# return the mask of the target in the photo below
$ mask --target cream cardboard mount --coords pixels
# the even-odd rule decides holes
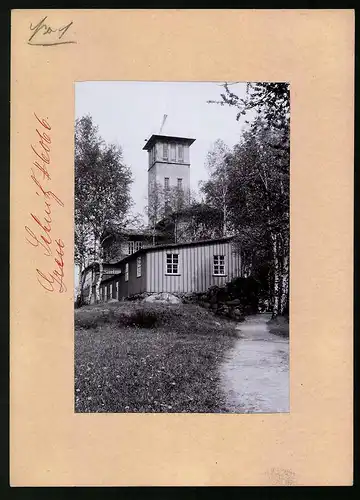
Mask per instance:
[[[10,481],[13,486],[190,485],[352,485],[352,373],[353,123],[354,13],[350,10],[202,10],[13,10],[12,14],[11,109],[11,380]],[[291,81],[291,399],[290,414],[248,415],[184,414],[75,414],[73,406],[73,361],[74,351],[73,296],[74,82],[87,80],[176,81]],[[33,227],[41,213],[46,235],[39,236]]]

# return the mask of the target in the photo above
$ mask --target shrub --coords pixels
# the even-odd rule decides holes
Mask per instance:
[[[155,311],[145,310],[140,308],[133,311],[128,315],[124,314],[119,317],[118,323],[123,326],[135,326],[141,328],[153,328],[157,325],[158,321],[158,316]]]
[[[244,314],[249,314],[256,313],[258,309],[260,290],[260,284],[258,280],[251,276],[246,278],[240,277],[236,278],[229,282],[227,286],[228,290],[232,297],[239,299],[244,309]]]
[[[268,321],[269,330],[272,334],[284,337],[289,337],[289,318],[286,316],[277,316],[277,317]]]
[[[164,328],[177,334],[183,335],[190,334],[208,335],[211,334],[218,335],[235,336],[236,332],[234,328],[224,321],[216,318],[211,314],[197,305],[191,304],[178,304],[174,305],[160,304],[127,302],[114,304],[101,307],[89,306],[80,310],[75,310],[75,325],[77,328],[92,329],[111,323],[120,327],[135,327],[148,329],[157,328]]]

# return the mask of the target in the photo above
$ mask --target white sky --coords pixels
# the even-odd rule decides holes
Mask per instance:
[[[90,82],[77,82],[75,98],[76,118],[89,114],[93,117],[93,121],[99,128],[99,133],[105,141],[119,144],[123,148],[124,162],[130,166],[134,177],[131,193],[134,202],[133,213],[143,213],[147,202],[147,193],[148,167],[147,152],[142,150],[146,139],[159,131],[164,114],[169,115],[161,134],[183,136],[197,139],[190,148],[190,173],[191,189],[196,191],[199,181],[207,178],[207,172],[204,165],[207,153],[216,139],[220,138],[230,147],[234,146],[239,140],[244,121],[243,117],[237,123],[235,108],[206,103],[210,100],[220,100],[220,94],[223,90],[219,83],[207,82],[147,82],[94,81]],[[230,87],[239,97],[245,94],[245,83],[238,83]]]

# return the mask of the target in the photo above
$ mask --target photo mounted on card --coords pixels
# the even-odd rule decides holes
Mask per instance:
[[[289,411],[289,266],[290,91],[287,83],[139,82],[76,82],[75,91],[75,266],[76,270],[75,327],[75,407],[77,412],[272,413]]]
[[[11,484],[15,486],[228,485],[343,485],[352,483],[352,202],[353,176],[353,11],[311,11],[63,10],[16,10],[12,12],[11,209]]]

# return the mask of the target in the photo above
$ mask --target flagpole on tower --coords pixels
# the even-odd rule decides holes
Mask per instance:
[[[163,128],[168,115],[166,114],[164,114],[163,117],[162,123],[160,129],[159,134],[161,134]]]

